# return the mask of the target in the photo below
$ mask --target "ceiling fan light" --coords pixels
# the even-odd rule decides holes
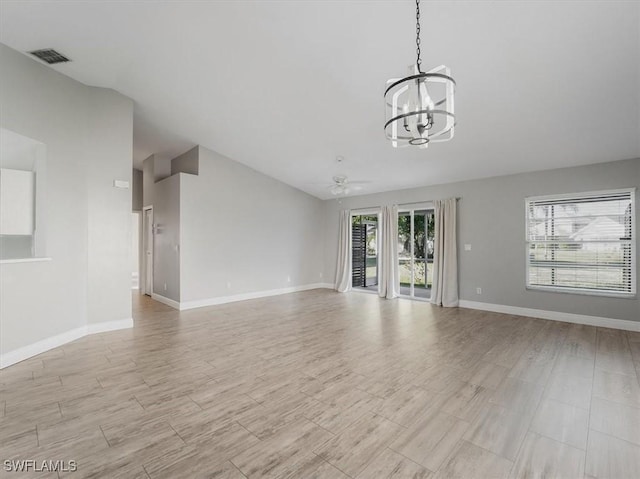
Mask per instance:
[[[337,196],[344,193],[345,191],[345,190],[344,186],[338,185],[331,187],[330,192],[335,196]]]
[[[332,178],[334,183],[330,186],[328,186],[328,191],[330,191],[332,195],[337,196],[347,195],[353,191],[358,191],[363,189],[363,187],[359,185],[369,183],[369,181],[350,181],[347,176],[341,175],[337,175]]]

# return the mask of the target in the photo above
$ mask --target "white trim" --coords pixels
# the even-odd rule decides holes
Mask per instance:
[[[186,310],[203,307],[223,304],[286,294],[315,289],[335,289],[335,285],[330,283],[316,283],[312,284],[269,290],[245,293],[227,296],[223,296],[183,302],[178,302],[154,293],[151,298],[156,300],[173,308],[181,311]]]
[[[311,284],[271,290],[261,291],[211,298],[200,300],[189,301],[180,303],[180,310],[186,310],[200,307],[223,304],[234,302],[273,296],[315,289],[327,288],[333,288],[333,285],[328,285],[324,283],[314,283],[316,284]]]
[[[80,338],[86,335],[86,331],[85,327],[80,327],[36,342],[31,344],[0,355],[0,369],[4,368],[65,344]]]
[[[381,212],[381,208],[379,205],[378,207],[368,208],[354,209],[350,210],[350,215],[351,217],[358,216],[364,216],[379,215]]]
[[[576,196],[583,197],[598,197],[602,196],[626,193],[635,193],[636,187],[627,188],[581,192],[581,191],[570,193],[564,193],[525,197],[525,201],[534,201],[554,199],[560,199],[575,198]]]
[[[434,201],[427,201],[423,202],[418,202],[412,203],[398,204],[398,212],[407,212],[413,210],[419,210],[428,209],[432,210],[435,208]]]
[[[10,259],[6,259],[0,260],[0,264],[7,264],[22,263],[39,262],[43,262],[50,261],[53,259],[50,257],[35,257],[33,258],[24,258]]]
[[[631,293],[623,292],[617,293],[613,291],[603,291],[591,289],[586,289],[558,286],[549,286],[527,285],[525,287],[526,290],[550,292],[550,293],[573,294],[588,296],[595,296],[610,297],[624,299],[636,299],[637,295],[635,292]]]
[[[0,369],[2,369],[50,350],[88,335],[115,330],[133,328],[133,318],[126,319],[90,324],[41,340],[31,344],[0,355]]]
[[[159,294],[155,293],[151,293],[151,298],[155,300],[173,308],[179,310],[181,309],[180,304],[179,302],[163,296]]]
[[[631,331],[640,332],[640,321],[633,321],[610,318],[543,310],[511,306],[463,300],[459,300],[459,307],[521,316],[586,325]]]

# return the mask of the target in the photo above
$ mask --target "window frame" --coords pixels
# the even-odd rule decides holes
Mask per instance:
[[[637,285],[636,246],[637,242],[636,231],[636,187],[627,188],[581,192],[556,194],[526,197],[524,213],[525,225],[525,290],[593,296],[598,296],[631,299],[637,298]],[[604,291],[582,288],[578,288],[563,286],[553,286],[531,285],[529,272],[530,268],[530,244],[536,242],[529,239],[529,210],[531,202],[545,200],[582,199],[590,197],[613,195],[623,193],[629,193],[631,200],[631,265],[630,269],[631,277],[631,292]]]

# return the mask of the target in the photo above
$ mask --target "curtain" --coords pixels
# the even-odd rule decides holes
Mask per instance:
[[[435,224],[434,245],[433,280],[431,302],[437,305],[448,307],[458,306],[457,254],[456,219],[457,200],[454,198],[443,200],[435,200],[434,205],[434,220]]]
[[[351,288],[352,263],[351,256],[351,215],[349,210],[343,210],[340,214],[338,251],[336,271],[335,289],[340,292],[348,292]]]
[[[379,226],[380,242],[381,249],[379,257],[379,276],[378,280],[379,284],[378,293],[381,298],[393,299],[399,295],[398,251],[398,207],[395,205],[390,207],[386,206],[382,207]]]

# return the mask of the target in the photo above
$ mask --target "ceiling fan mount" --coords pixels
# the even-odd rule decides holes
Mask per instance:
[[[343,185],[347,183],[349,181],[348,180],[347,176],[341,175],[337,175],[332,177],[333,181],[338,185]]]

